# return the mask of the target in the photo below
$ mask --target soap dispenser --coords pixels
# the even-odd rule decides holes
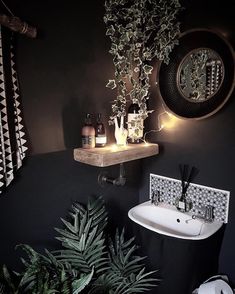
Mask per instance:
[[[93,127],[91,119],[91,116],[88,112],[86,115],[84,124],[82,128],[82,148],[88,149],[96,147],[95,146],[95,128]]]

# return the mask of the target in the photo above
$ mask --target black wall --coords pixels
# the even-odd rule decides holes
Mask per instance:
[[[160,144],[160,156],[126,164],[128,181],[125,187],[110,187],[100,188],[97,183],[97,177],[101,169],[80,164],[73,160],[72,149],[81,145],[80,131],[86,112],[96,113],[101,111],[106,123],[110,112],[110,101],[114,93],[105,88],[106,81],[114,76],[111,57],[108,53],[110,44],[105,32],[102,18],[104,13],[103,0],[89,1],[46,1],[13,0],[8,2],[21,18],[40,28],[40,37],[34,41],[18,34],[17,60],[25,122],[30,142],[30,154],[16,180],[0,198],[0,224],[1,238],[0,263],[5,262],[12,266],[17,265],[17,255],[13,248],[17,243],[27,243],[40,250],[44,247],[52,248],[58,244],[53,238],[55,234],[53,228],[60,225],[59,216],[65,216],[73,200],[85,201],[90,194],[103,194],[108,208],[111,212],[111,218],[113,226],[126,224],[131,232],[133,226],[127,218],[127,209],[148,198],[149,172],[171,177],[179,178],[178,163],[187,163],[196,166],[201,170],[195,182],[201,184],[231,191],[229,222],[226,228],[220,259],[220,271],[228,275],[235,284],[235,239],[234,235],[235,219],[235,210],[233,168],[235,164],[235,125],[234,121],[235,111],[234,93],[222,110],[207,119],[199,121],[180,121],[171,132],[166,130],[150,135],[149,139]],[[197,27],[208,27],[216,29],[223,34],[235,45],[235,24],[233,18],[233,0],[217,1],[185,0],[185,10],[182,14],[182,30]],[[156,128],[156,116],[161,110],[161,104],[157,89],[154,85],[155,76],[152,76],[152,94],[149,107],[157,110],[147,121],[147,128]],[[118,172],[118,166],[107,169],[114,177]],[[112,128],[107,125],[109,142],[113,141]]]
[[[54,227],[62,227],[62,223],[60,217],[66,218],[71,205],[75,200],[85,204],[89,196],[97,196],[102,195],[109,213],[111,232],[115,232],[116,227],[122,228],[126,224],[130,223],[127,216],[128,210],[138,203],[138,192],[137,188],[140,171],[140,167],[138,163],[125,165],[126,173],[128,180],[125,187],[117,187],[109,186],[102,188],[98,185],[97,180],[99,173],[103,171],[102,168],[98,168],[78,163],[73,160],[73,152],[70,150],[39,155],[35,155],[27,159],[24,166],[19,172],[14,184],[9,186],[8,190],[0,199],[1,206],[0,221],[1,240],[0,251],[0,264],[5,263],[11,267],[15,268],[20,266],[19,258],[19,251],[13,250],[17,244],[30,244],[35,250],[42,251],[46,248],[50,249],[54,249],[59,246],[59,242],[55,240],[56,233]],[[116,177],[118,173],[118,165],[112,168],[106,169],[110,176]],[[131,234],[131,226],[126,226],[127,232],[127,236]]]
[[[208,118],[199,121],[193,120],[181,120],[176,123],[174,128],[149,135],[149,139],[158,143],[161,147],[159,157],[144,159],[143,166],[142,185],[140,189],[140,202],[147,200],[148,188],[149,174],[153,173],[165,176],[179,179],[178,163],[186,163],[196,166],[200,171],[195,181],[195,183],[231,191],[230,197],[229,220],[225,231],[220,258],[219,271],[228,275],[231,281],[235,282],[235,210],[235,190],[234,173],[233,169],[235,162],[235,123],[234,119],[235,113],[235,96],[234,91],[229,100],[223,108],[216,114]],[[225,1],[185,1],[185,9],[183,13],[182,24],[182,29],[185,30],[193,28],[207,28],[214,29],[220,33],[229,40],[234,49],[235,41],[235,25],[233,13],[235,5],[234,1],[227,0]],[[152,87],[152,98],[149,104],[149,108],[158,110],[158,114],[162,109],[161,103],[157,87]],[[156,129],[157,113],[152,115],[148,122],[148,129]]]
[[[57,235],[53,228],[62,225],[59,217],[65,217],[73,201],[86,203],[89,196],[96,195],[103,195],[109,214],[111,232],[117,226],[121,228],[126,224],[130,222],[127,216],[128,210],[138,203],[138,184],[141,172],[140,162],[126,163],[125,168],[128,183],[123,187],[115,187],[108,185],[103,188],[99,186],[97,181],[99,173],[106,172],[112,177],[117,177],[119,172],[119,165],[103,169],[85,165],[74,161],[73,156],[73,148],[81,146],[81,138],[80,134],[86,111],[94,114],[101,111],[108,130],[109,142],[113,139],[107,124],[108,119],[111,93],[105,87],[106,82],[113,73],[110,56],[107,54],[109,45],[105,37],[102,17],[104,13],[103,6],[103,1],[94,1],[91,6],[87,1],[82,7],[79,1],[48,1],[44,3],[40,1],[12,1],[12,6],[22,19],[31,23],[39,28],[39,36],[35,41],[18,34],[17,58],[18,72],[22,95],[22,103],[26,128],[28,133],[30,151],[28,157],[23,166],[19,171],[15,180],[1,196],[0,201],[0,229],[1,233],[0,256],[0,262],[13,267],[19,267],[19,252],[14,250],[15,245],[22,243],[30,244],[37,250],[59,246],[58,242],[53,238]]]

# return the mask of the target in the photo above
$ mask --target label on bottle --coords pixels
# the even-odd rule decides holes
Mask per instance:
[[[136,139],[134,140],[139,139],[143,137],[143,119],[140,118],[139,114],[132,113],[128,113],[128,137],[131,138]]]
[[[183,201],[179,201],[178,206],[179,208],[185,210],[185,203]]]
[[[107,137],[103,135],[99,135],[95,137],[95,141],[96,145],[105,145],[107,142]]]
[[[95,146],[95,136],[82,136],[82,148],[94,148]]]

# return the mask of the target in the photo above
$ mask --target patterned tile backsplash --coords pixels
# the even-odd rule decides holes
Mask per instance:
[[[197,215],[203,215],[207,205],[212,205],[214,208],[214,219],[222,222],[227,223],[228,221],[229,199],[230,193],[231,192],[214,188],[191,183],[187,191],[187,197],[190,198],[193,204],[193,207],[190,212]],[[165,202],[169,204],[174,205],[177,197],[181,196],[181,181],[179,180],[162,176],[153,174],[150,174],[150,193],[149,197],[150,199],[153,192],[159,191],[159,197],[161,202]]]

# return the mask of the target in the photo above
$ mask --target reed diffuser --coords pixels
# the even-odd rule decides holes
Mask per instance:
[[[187,191],[189,187],[190,184],[195,177],[198,172],[198,170],[194,167],[191,168],[190,173],[189,170],[189,166],[184,164],[185,165],[180,164],[179,167],[180,172],[182,189],[181,196],[176,198],[176,202],[175,204],[177,209],[183,212],[187,212],[191,210],[192,206],[192,202],[190,198],[187,197]]]

